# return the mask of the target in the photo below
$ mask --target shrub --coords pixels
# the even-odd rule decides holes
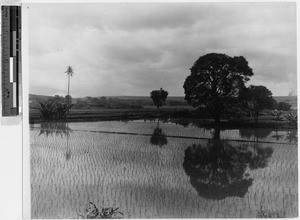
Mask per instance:
[[[43,118],[49,120],[60,120],[66,118],[67,113],[69,110],[73,105],[74,104],[69,104],[65,98],[56,96],[53,98],[51,98],[45,101],[43,101],[39,102],[39,106],[37,108],[40,112],[41,113]]]
[[[286,115],[286,119],[288,120],[290,124],[297,124],[297,111],[292,111],[288,112],[288,114]]]
[[[291,109],[291,105],[289,103],[283,102],[279,102],[277,105],[277,110],[288,111]]]

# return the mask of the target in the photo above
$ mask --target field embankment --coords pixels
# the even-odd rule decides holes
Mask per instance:
[[[68,116],[65,120],[69,122],[103,121],[116,120],[121,121],[143,119],[152,119],[157,118],[158,115],[157,108],[149,106],[148,107],[136,109],[132,108],[124,109],[108,109],[104,108],[84,109],[71,109]],[[214,126],[214,120],[209,116],[197,111],[191,107],[186,107],[180,106],[176,107],[172,106],[165,106],[160,109],[159,114],[160,119],[163,121],[173,122],[177,124],[187,125],[191,123],[199,125],[201,127],[207,127]],[[229,119],[223,118],[220,126],[227,128],[238,128],[242,127],[257,128],[282,128],[293,129],[297,128],[297,124],[291,124],[287,119],[283,118],[279,121],[277,123],[271,115],[260,115],[257,124],[253,117],[244,117],[240,119]],[[29,122],[34,123],[46,122],[39,111],[30,109]]]

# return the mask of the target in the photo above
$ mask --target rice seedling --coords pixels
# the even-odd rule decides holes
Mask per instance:
[[[112,207],[102,208],[100,212],[99,209],[94,203],[90,202],[86,205],[85,211],[83,214],[79,213],[78,212],[78,217],[79,215],[80,219],[117,219],[122,217],[123,215],[123,213],[119,211],[118,212],[119,207],[116,208]]]

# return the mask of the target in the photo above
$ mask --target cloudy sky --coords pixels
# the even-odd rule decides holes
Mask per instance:
[[[74,75],[71,79],[71,96],[76,97],[92,96],[143,95],[148,96],[151,90],[162,88],[168,91],[170,96],[184,96],[183,82],[190,73],[189,69],[199,57],[208,53],[224,53],[230,56],[244,56],[253,70],[254,74],[248,84],[266,86],[276,96],[284,96],[296,91],[297,81],[296,67],[297,63],[296,42],[296,3],[197,3],[130,3],[62,4],[28,4],[29,28],[29,59],[30,93],[44,95],[67,95],[67,77],[64,73],[69,65],[74,68]]]

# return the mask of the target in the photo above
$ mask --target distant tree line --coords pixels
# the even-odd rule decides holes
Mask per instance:
[[[81,99],[77,99],[74,108],[81,109],[103,108],[141,108],[146,104],[145,101],[140,100],[122,99],[110,97],[102,97],[98,98],[92,97],[86,97]]]
[[[146,106],[155,106],[155,105],[152,100],[153,99],[122,99],[115,97],[103,97],[105,96],[98,98],[94,97],[76,98],[72,99],[71,95],[70,97],[70,103],[74,104],[73,105],[72,109],[83,109],[104,108],[114,109],[119,108],[142,108]],[[184,100],[166,100],[165,105],[168,106],[188,106],[187,102]],[[45,100],[41,100],[35,97],[31,101],[29,105],[31,109],[34,109],[37,104],[41,101],[47,101]]]

